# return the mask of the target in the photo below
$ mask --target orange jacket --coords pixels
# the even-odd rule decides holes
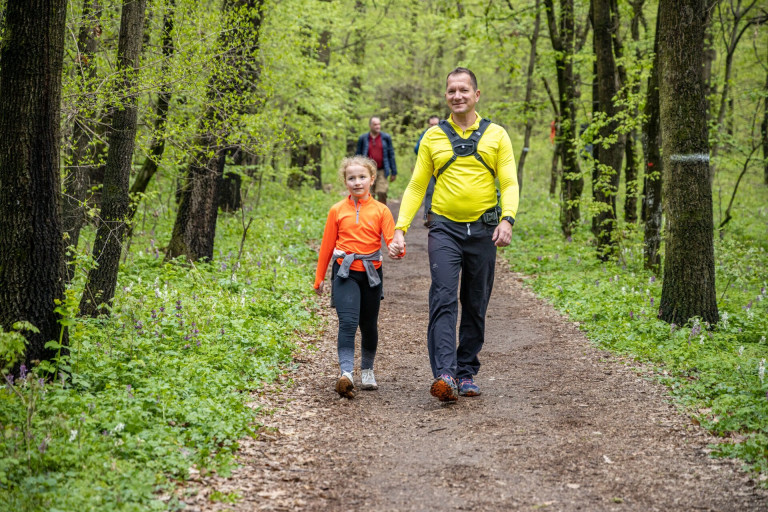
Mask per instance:
[[[314,288],[318,289],[320,283],[324,281],[327,268],[335,248],[345,251],[346,253],[369,254],[381,249],[381,236],[383,235],[387,246],[391,243],[394,233],[394,219],[388,207],[372,198],[358,201],[357,206],[349,195],[347,198],[333,205],[329,212],[322,239],[314,283]],[[356,271],[365,271],[363,261],[357,260],[352,263],[350,269]],[[381,266],[381,262],[372,262],[377,269]],[[341,263],[342,257],[336,260]]]

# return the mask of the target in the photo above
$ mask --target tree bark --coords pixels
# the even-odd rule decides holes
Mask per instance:
[[[682,325],[695,316],[714,324],[719,318],[716,300],[713,233],[712,193],[709,178],[709,164],[706,89],[703,74],[703,45],[705,33],[705,0],[660,0],[659,6],[660,94],[662,146],[665,173],[663,183],[667,224],[663,285],[659,317],[666,322]]]
[[[130,211],[129,184],[137,124],[137,95],[133,92],[136,86],[142,42],[146,0],[123,0],[118,46],[117,69],[120,77],[115,84],[116,92],[123,94],[120,104],[114,108],[106,163],[99,225],[93,247],[93,260],[99,264],[89,271],[80,305],[80,314],[86,316],[97,316],[101,311],[101,306],[110,304],[114,296],[123,241]]]
[[[644,119],[642,131],[642,141],[645,165],[642,210],[641,214],[644,227],[644,267],[658,273],[661,265],[660,251],[661,241],[662,213],[662,190],[663,162],[661,156],[661,138],[659,92],[658,86],[660,69],[659,60],[659,30],[657,18],[654,46],[654,56],[651,73],[648,79],[647,94],[644,112]]]
[[[520,195],[522,194],[524,179],[524,168],[527,156],[530,146],[530,140],[533,127],[534,117],[533,109],[531,105],[534,87],[534,73],[537,55],[537,48],[541,17],[540,6],[540,0],[536,0],[534,8],[536,12],[535,16],[533,32],[530,41],[530,46],[529,59],[527,69],[527,74],[525,98],[524,102],[525,122],[524,141],[517,168],[517,177]]]
[[[29,367],[35,360],[49,360],[58,351],[44,348],[46,342],[61,339],[66,344],[66,333],[58,323],[59,317],[54,311],[55,301],[64,298],[64,249],[60,216],[61,189],[60,172],[60,110],[66,13],[66,0],[17,0],[6,4],[4,37],[0,49],[0,212],[0,327],[9,331],[17,321],[28,321],[38,329],[40,333],[24,332],[28,342],[23,362]]]
[[[92,137],[94,111],[90,105],[94,104],[94,94],[96,74],[95,55],[101,33],[101,6],[99,0],[84,0],[82,17],[83,22],[80,27],[77,42],[77,61],[81,95],[78,102],[78,110],[75,115],[72,137],[71,163],[65,175],[63,186],[64,190],[62,208],[62,222],[65,233],[65,245],[77,248],[81,228],[85,222],[87,194],[90,188],[90,166],[93,160],[86,157]],[[67,280],[73,277],[71,268],[67,267]],[[68,261],[73,261],[75,254],[74,249],[68,256]]]
[[[563,234],[566,238],[571,236],[574,226],[578,223],[580,216],[580,201],[584,183],[581,173],[574,143],[575,125],[575,83],[573,73],[574,37],[574,17],[573,0],[561,0],[560,5],[559,30],[555,15],[553,0],[545,0],[549,31],[555,53],[555,60],[558,84],[559,104],[561,116],[560,129],[560,156],[562,164],[560,224]]]
[[[616,136],[619,126],[617,115],[618,110],[614,103],[614,98],[618,92],[616,64],[613,52],[613,26],[611,16],[611,0],[593,0],[592,6],[594,42],[597,70],[598,108],[604,117],[598,133],[599,137],[595,147],[600,146],[595,163],[597,179],[594,184],[595,196],[599,209],[596,215],[597,239],[597,257],[603,261],[607,260],[617,252],[618,244],[613,234],[616,226],[616,195],[618,191],[621,165],[623,159],[624,147],[623,136],[619,135],[614,143],[607,142],[610,138]]]
[[[218,201],[228,143],[229,131],[226,125],[231,107],[226,106],[227,100],[236,95],[249,94],[259,75],[257,56],[259,45],[260,30],[263,17],[262,8],[264,0],[225,0],[223,6],[225,18],[233,29],[223,33],[219,42],[220,49],[208,87],[208,104],[199,124],[196,148],[200,150],[192,157],[182,180],[179,207],[165,261],[184,256],[191,262],[203,259],[212,260],[218,210]]]

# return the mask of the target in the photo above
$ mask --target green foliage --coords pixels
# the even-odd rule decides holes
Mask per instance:
[[[264,195],[241,260],[236,260],[242,232],[240,220],[232,214],[220,218],[216,262],[192,265],[163,263],[154,244],[154,232],[137,230],[125,263],[121,267],[117,293],[110,317],[75,320],[67,314],[71,344],[68,357],[60,356],[55,380],[43,367],[33,368],[20,379],[8,380],[0,393],[0,510],[151,510],[168,508],[166,493],[193,468],[226,474],[233,463],[232,455],[241,437],[255,434],[259,412],[248,405],[250,392],[273,380],[290,361],[295,332],[311,330],[315,322],[308,281],[317,256],[305,242],[321,233],[329,198],[306,192],[288,194],[270,183]],[[0,337],[5,354],[19,353],[18,336],[4,332]],[[221,495],[216,500],[231,503],[238,499],[236,495]],[[161,228],[170,230],[170,218],[163,218]],[[285,208],[285,204],[304,204],[303,209]]]
[[[716,277],[721,321],[716,325],[704,325],[695,317],[682,326],[670,325],[657,319],[662,280],[643,268],[642,231],[631,225],[619,224],[621,251],[615,260],[602,264],[595,258],[588,218],[584,219],[571,240],[563,240],[557,228],[558,201],[546,197],[546,175],[540,171],[529,179],[511,246],[502,252],[514,270],[533,277],[526,283],[584,331],[590,339],[600,346],[635,359],[640,367],[652,369],[652,374],[669,387],[670,392],[696,421],[724,440],[716,449],[715,454],[740,457],[755,471],[768,472],[768,382],[764,371],[768,354],[768,287],[764,270],[768,265],[768,248],[764,235],[758,244],[746,232],[765,232],[768,225],[764,217],[754,224],[754,211],[760,211],[768,198],[768,190],[759,184],[760,177],[757,173],[748,176],[750,184],[734,221],[716,240]],[[548,159],[542,159],[537,167],[545,167]]]

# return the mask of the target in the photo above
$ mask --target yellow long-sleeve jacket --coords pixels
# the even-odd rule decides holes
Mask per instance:
[[[475,222],[486,211],[496,205],[497,201],[494,178],[486,167],[471,154],[465,157],[459,157],[438,177],[432,201],[432,211],[457,222]],[[421,141],[417,160],[412,177],[403,196],[396,228],[406,232],[419,208],[431,178],[453,155],[452,147],[447,136],[439,126],[429,128]],[[519,188],[516,175],[516,164],[509,136],[502,126],[492,123],[487,128],[478,145],[478,152],[489,167],[495,170],[501,193],[502,216],[516,217],[519,200]],[[468,138],[479,126],[481,116],[475,112],[477,119],[465,132],[455,124],[450,116],[448,120],[461,137]]]

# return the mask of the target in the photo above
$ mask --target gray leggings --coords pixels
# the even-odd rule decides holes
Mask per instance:
[[[338,355],[341,372],[352,372],[354,367],[355,345],[355,336],[359,325],[361,333],[361,369],[372,369],[378,343],[378,335],[377,324],[381,298],[382,284],[371,288],[365,271],[350,271],[349,278],[341,278],[336,275],[339,267],[338,263],[334,262],[332,272],[333,277],[332,288],[333,298],[339,321],[337,344]],[[382,269],[378,268],[378,273],[382,278]]]

